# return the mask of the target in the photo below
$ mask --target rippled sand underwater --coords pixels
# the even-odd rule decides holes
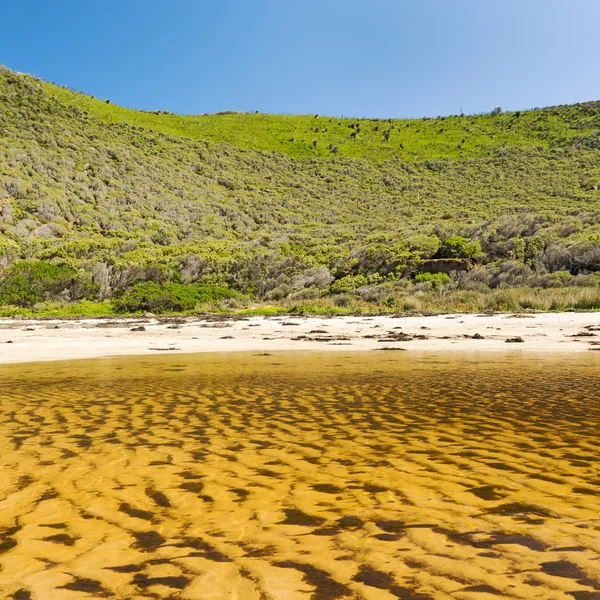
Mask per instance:
[[[374,352],[363,355],[317,354],[164,356],[0,367],[0,597],[20,599],[141,598],[334,599],[441,599],[528,598],[589,600],[600,598],[600,359],[595,356],[420,355],[397,352]]]

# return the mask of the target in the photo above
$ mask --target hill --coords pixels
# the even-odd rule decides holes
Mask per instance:
[[[600,102],[505,113],[412,120],[343,119],[338,117],[238,114],[183,116],[130,110],[5,69],[0,69],[0,303],[8,313],[25,309],[52,310],[51,302],[86,302],[75,311],[185,310],[246,307],[261,301],[297,309],[385,310],[430,309],[600,308]],[[422,261],[441,258],[472,258],[479,267],[464,273],[416,275],[428,265]],[[89,301],[110,301],[93,309]]]

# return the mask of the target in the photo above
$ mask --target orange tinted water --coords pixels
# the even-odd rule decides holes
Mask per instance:
[[[415,355],[396,351],[346,355],[289,353],[274,356],[220,355],[149,357],[0,367],[0,597],[47,599],[102,598],[416,599],[533,598],[589,600],[600,597],[600,361],[598,356],[523,357],[500,355]]]

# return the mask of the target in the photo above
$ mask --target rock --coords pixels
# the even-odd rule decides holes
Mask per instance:
[[[398,347],[383,347],[381,348],[376,348],[373,350],[378,351],[406,351],[406,349]]]
[[[130,331],[135,332],[142,332],[146,331],[146,328],[143,326],[140,326],[132,328],[131,327]]]
[[[518,336],[515,337],[506,339],[505,342],[508,343],[523,343],[524,341],[522,337]]]
[[[177,347],[168,347],[166,348],[148,348],[148,350],[157,351],[178,351],[181,349]]]
[[[378,340],[382,342],[397,341],[411,341],[414,337],[405,333],[401,332],[389,331],[386,338]]]
[[[349,341],[350,339],[349,337],[341,336],[316,337],[311,337],[307,335],[300,335],[300,336],[289,338],[293,341],[323,342],[345,341]],[[262,339],[267,339],[266,337]]]

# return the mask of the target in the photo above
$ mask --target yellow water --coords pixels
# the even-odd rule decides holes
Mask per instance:
[[[449,599],[520,598],[593,600],[600,598],[600,356],[415,355],[401,352],[374,352],[367,354],[222,355],[150,357],[0,367],[0,597],[20,599],[140,598],[315,599],[360,598]]]

